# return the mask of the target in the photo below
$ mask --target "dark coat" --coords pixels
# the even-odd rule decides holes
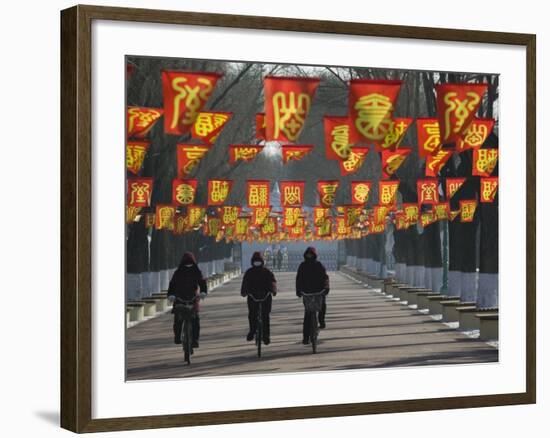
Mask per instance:
[[[323,265],[323,264],[315,259],[308,259],[300,264],[297,272],[296,281],[296,294],[300,297],[300,292],[311,293],[319,292],[323,289],[326,289],[326,293],[328,293],[329,282],[329,278]]]
[[[175,271],[169,284],[168,295],[172,295],[180,298],[184,300],[192,300],[196,295],[197,290],[200,289],[200,292],[207,293],[207,285],[200,270],[196,264],[193,264],[189,267],[180,265],[176,271]]]
[[[275,295],[277,291],[276,286],[276,280],[273,273],[268,269],[263,266],[253,266],[246,271],[243,278],[241,289],[241,295],[245,296],[250,293],[256,298],[263,298],[268,291]]]

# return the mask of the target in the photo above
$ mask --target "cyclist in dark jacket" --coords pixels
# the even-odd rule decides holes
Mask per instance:
[[[298,297],[302,297],[302,292],[309,293],[316,293],[325,290],[322,300],[322,306],[319,314],[319,328],[326,328],[325,320],[326,308],[326,296],[329,292],[329,278],[322,263],[317,260],[317,255],[315,247],[308,247],[304,253],[304,260],[299,266],[296,278],[296,293]],[[303,344],[308,344],[310,341],[310,322],[308,313],[304,311],[303,332]]]
[[[241,288],[241,296],[247,297],[249,327],[249,331],[246,338],[248,342],[253,340],[256,328],[256,322],[258,306],[248,295],[249,294],[258,299],[264,298],[266,294],[271,293],[262,304],[263,341],[267,346],[270,342],[270,322],[269,318],[272,305],[272,295],[275,296],[277,292],[276,284],[276,280],[273,273],[264,266],[265,262],[260,252],[255,252],[251,259],[252,267],[247,270],[244,275]]]
[[[175,298],[177,297],[183,300],[189,301],[197,297],[200,290],[200,298],[204,298],[207,293],[207,284],[196,262],[194,255],[190,252],[185,252],[182,258],[179,266],[174,273],[170,282],[167,295],[169,300],[175,303]],[[195,315],[193,327],[193,347],[198,348],[198,344],[200,332],[199,306],[197,301],[195,304]],[[179,314],[175,312],[173,307],[172,312],[174,315],[173,329],[174,333],[174,342],[181,345],[181,331],[183,319],[179,318]]]

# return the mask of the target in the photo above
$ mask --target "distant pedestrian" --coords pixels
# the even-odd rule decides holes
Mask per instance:
[[[277,269],[278,270],[280,271],[282,267],[283,254],[280,248],[277,251],[276,255]]]

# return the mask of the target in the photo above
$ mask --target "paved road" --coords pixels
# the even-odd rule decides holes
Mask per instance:
[[[140,324],[127,330],[127,380],[180,377],[325,370],[483,362],[498,361],[498,350],[485,343],[469,338],[431,318],[385,297],[375,291],[366,289],[338,273],[331,273],[331,291],[328,297],[327,328],[321,332],[318,354],[312,355],[310,346],[301,345],[301,327],[304,307],[294,293],[294,273],[277,273],[280,292],[274,299],[271,321],[271,344],[263,349],[263,358],[257,359],[254,343],[244,340],[248,329],[246,300],[239,295],[241,278],[234,279],[211,293],[202,306],[200,347],[193,356],[191,367],[184,363],[181,347],[172,343],[172,315],[168,313]]]

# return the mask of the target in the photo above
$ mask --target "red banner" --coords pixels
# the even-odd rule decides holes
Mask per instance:
[[[482,102],[482,98],[488,88],[487,84],[455,83],[448,83],[435,85],[437,95],[436,104],[439,124],[441,131],[441,140],[443,144],[454,142],[458,141],[468,128]]]
[[[385,150],[381,153],[381,157],[382,173],[383,178],[388,178],[395,174],[395,173],[412,151],[411,149],[399,149],[394,151],[390,150]]]
[[[239,236],[243,236],[247,234],[248,234],[250,222],[250,218],[240,217],[236,220],[235,227],[235,234]]]
[[[405,215],[405,219],[408,225],[416,224],[418,222],[419,218],[419,208],[418,204],[411,203],[407,203],[402,205],[404,214]]]
[[[436,219],[433,211],[429,211],[421,213],[420,218],[420,222],[422,227],[426,227],[436,222]]]
[[[251,161],[263,150],[264,146],[258,145],[230,145],[229,148],[230,164],[234,164],[236,162],[240,160],[247,162]]]
[[[255,225],[262,225],[269,216],[270,214],[271,208],[269,207],[256,207],[258,208],[253,208],[252,213],[252,224]]]
[[[366,204],[369,198],[372,183],[369,181],[351,181],[351,194],[352,204],[357,205],[362,205]]]
[[[207,220],[205,230],[205,234],[211,237],[218,237],[218,235],[222,230],[222,228],[221,219],[217,217],[209,217]]]
[[[279,183],[280,187],[281,205],[284,207],[299,207],[303,205],[305,184],[305,181],[282,181]]]
[[[265,113],[257,113],[255,117],[256,123],[256,134],[255,136],[256,140],[265,140],[266,138],[266,130]]]
[[[187,209],[188,221],[189,227],[194,228],[198,228],[203,224],[206,213],[206,209],[204,207],[196,206],[188,206]]]
[[[126,166],[128,171],[134,174],[138,174],[141,169],[147,152],[150,146],[150,142],[146,141],[127,141],[126,146]]]
[[[346,225],[351,227],[355,225],[359,222],[362,211],[362,207],[352,206],[345,206],[344,214],[345,220]]]
[[[181,214],[177,214],[176,212],[174,219],[174,227],[173,231],[175,235],[181,235],[188,231],[188,219],[187,215]]]
[[[215,180],[208,180],[208,205],[222,205],[226,201],[233,184],[232,180],[217,179]]]
[[[457,211],[450,211],[449,218],[450,221],[454,221],[459,214],[460,214],[460,210],[455,210]]]
[[[425,176],[430,177],[436,177],[445,165],[452,155],[454,151],[452,151],[442,149],[432,155],[426,156]]]
[[[329,217],[329,208],[323,207],[319,207],[315,206],[313,212],[313,225],[318,226],[322,225],[327,217]]]
[[[315,228],[317,237],[323,237],[330,236],[332,232],[332,219],[328,216],[320,225]]]
[[[397,190],[399,185],[399,181],[379,181],[379,204],[387,206],[394,206],[396,199]]]
[[[450,200],[453,196],[461,187],[466,180],[466,178],[446,178],[446,200]]]
[[[492,203],[495,199],[498,187],[498,177],[481,177],[480,180],[480,202],[487,203]]]
[[[217,82],[222,75],[217,73],[174,71],[162,71],[162,77],[164,108],[165,115],[164,122],[164,129],[167,134],[181,135],[188,134],[191,130],[200,112],[206,103],[213,91]]]
[[[388,206],[378,205],[373,207],[373,216],[371,224],[372,223],[378,225],[384,224],[387,216],[390,210]]]
[[[440,130],[438,120],[434,118],[418,118],[416,122],[417,126],[418,150],[420,157],[424,158],[438,152],[442,147],[440,135]]]
[[[181,144],[177,144],[177,176],[180,180],[186,178],[198,165],[200,161],[206,154],[210,150],[211,146],[207,145]]]
[[[221,215],[222,223],[225,225],[234,225],[236,222],[240,214],[241,208],[237,206],[223,206],[222,208]]]
[[[156,221],[155,228],[158,230],[166,229],[167,230],[174,230],[174,223],[176,211],[174,206],[170,205],[156,205],[156,211],[155,215]]]
[[[435,204],[439,202],[438,181],[435,179],[425,179],[421,180],[417,180],[417,186],[418,204]]]
[[[449,202],[444,202],[442,203],[434,204],[433,207],[434,216],[436,220],[446,220],[449,218],[450,208]]]
[[[457,151],[461,152],[468,149],[473,149],[480,148],[484,143],[492,131],[495,123],[495,119],[488,119],[474,118],[460,140],[457,143]]]
[[[270,203],[270,180],[247,180],[247,199],[249,208],[264,207],[269,207]]]
[[[284,145],[281,147],[282,151],[282,156],[283,164],[287,164],[290,161],[296,161],[300,160],[307,154],[313,150],[313,145]]]
[[[350,81],[349,92],[349,111],[353,124],[355,130],[363,139],[369,142],[379,142],[383,140],[393,127],[394,122],[392,118],[395,102],[399,93],[402,81],[380,80],[357,79]]]
[[[126,206],[126,223],[129,224],[133,223],[137,219],[138,215],[142,208],[143,207]]]
[[[135,207],[146,207],[150,206],[151,198],[153,187],[153,178],[127,178],[127,205]]]
[[[482,176],[486,177],[491,176],[493,171],[496,166],[498,158],[498,148],[491,148],[489,149],[474,149],[473,154],[473,162],[472,175]]]
[[[155,226],[155,213],[150,212],[145,214],[145,227],[150,228]]]
[[[145,138],[157,121],[163,114],[163,109],[140,107],[127,107],[127,138]]]
[[[272,217],[268,217],[264,222],[261,228],[261,234],[264,235],[272,235],[278,232],[278,227],[276,218]]]
[[[375,147],[378,152],[388,151],[390,150],[395,151],[399,146],[403,139],[405,135],[407,130],[412,123],[413,119],[411,118],[393,118],[393,125],[384,138],[380,143],[375,143]]]
[[[296,142],[303,128],[307,116],[310,110],[315,93],[320,81],[316,78],[288,77],[282,77],[266,76],[264,81],[266,140],[271,141]]]
[[[199,112],[199,113],[193,125],[191,132],[192,138],[198,139],[209,144],[214,144],[222,130],[234,114],[230,112]]]
[[[459,200],[460,212],[460,222],[472,222],[474,218],[475,213],[477,206],[477,200]]]
[[[337,190],[339,185],[339,181],[335,180],[329,181],[317,181],[317,188],[319,195],[320,199],[320,203],[322,206],[329,207],[334,205]]]
[[[351,151],[351,145],[357,143],[359,139],[356,132],[352,127],[351,119],[347,116],[342,117],[332,116],[325,116],[323,119],[324,124],[325,144],[325,148],[326,158],[332,160],[347,160]]]
[[[364,162],[368,153],[369,149],[368,147],[357,147],[357,146],[352,149],[348,158],[343,161],[339,161],[341,174],[345,176],[356,172],[360,169]]]
[[[174,179],[172,185],[172,203],[175,205],[190,205],[194,204],[195,200],[197,185],[198,181],[195,179]]]
[[[301,216],[302,215],[302,211],[300,207],[284,207],[283,210],[283,223],[285,227],[294,227]]]

